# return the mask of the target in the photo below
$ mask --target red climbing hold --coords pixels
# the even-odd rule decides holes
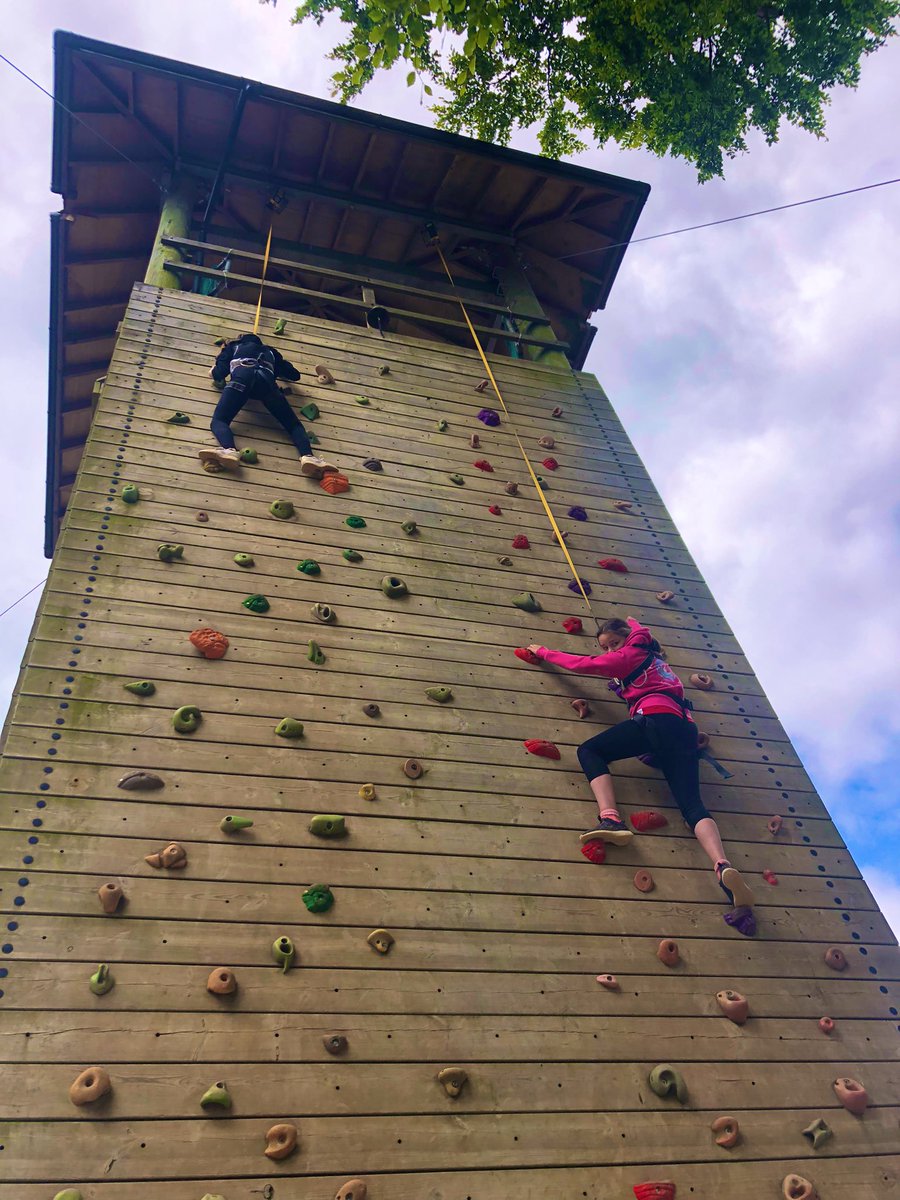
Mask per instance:
[[[628,568],[620,559],[611,557],[598,560],[598,564],[604,569],[620,573],[628,573]]]
[[[329,494],[334,495],[348,491],[350,486],[348,478],[340,473],[333,472],[324,476],[319,482],[319,486]]]
[[[560,760],[561,755],[557,746],[552,742],[542,739],[527,739],[523,743],[527,751],[534,755],[554,760]]]
[[[583,624],[580,618],[575,617],[571,617],[564,620],[562,624],[567,633],[578,634],[583,631]]]
[[[560,418],[563,414],[563,410],[560,406],[556,406],[551,413],[552,418]]]
[[[831,1018],[827,1016],[824,1016],[819,1019],[818,1025],[820,1030],[823,1034],[830,1035],[835,1030],[835,1021]]]
[[[493,473],[493,466],[486,460],[480,459],[475,461],[473,465],[478,469],[489,473]]]
[[[606,859],[606,850],[605,843],[598,841],[591,841],[580,845],[581,854],[589,861],[597,865],[602,865]]]
[[[530,650],[522,647],[514,649],[514,654],[520,659],[532,665],[538,665],[542,660]]]
[[[559,465],[557,460],[551,456],[541,461],[546,470],[555,471]]]
[[[664,827],[668,825],[667,817],[659,813],[651,811],[640,811],[630,815],[630,820],[632,825],[635,830],[642,833],[647,831]]]
[[[529,540],[525,534],[520,534],[515,536],[512,543],[512,548],[517,549],[530,549],[530,544]]]
[[[498,505],[491,505],[488,510],[491,514],[496,515],[502,515],[502,508]]]
[[[676,1192],[676,1186],[674,1182],[668,1181],[652,1181],[639,1184],[633,1186],[633,1191],[637,1200],[675,1200]]]
[[[584,719],[590,715],[591,711],[589,703],[586,699],[576,698],[570,702],[571,706],[575,711],[580,719]]]
[[[189,636],[190,643],[195,646],[205,658],[212,660],[222,659],[229,647],[229,641],[224,635],[210,628],[200,628],[192,632]]]
[[[774,871],[770,869],[763,870],[763,877],[766,883],[773,886],[777,886],[779,881],[777,876]]]

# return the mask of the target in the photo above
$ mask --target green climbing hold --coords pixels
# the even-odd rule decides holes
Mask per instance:
[[[239,456],[241,462],[247,464],[253,465],[257,464],[259,460],[258,453],[254,448],[247,447],[241,450]]]
[[[297,570],[309,576],[318,576],[321,572],[320,566],[315,560],[309,559],[303,559],[297,566]]]
[[[388,598],[397,598],[408,594],[408,588],[404,581],[397,577],[393,576],[385,576],[381,582],[381,589]]]
[[[279,737],[295,739],[303,736],[303,724],[299,721],[293,718],[285,717],[275,726],[275,732]]]
[[[277,518],[284,520],[288,519],[294,515],[294,508],[293,503],[289,500],[277,500],[272,502],[269,508],[270,513]]]
[[[676,1069],[667,1064],[662,1064],[653,1068],[649,1073],[648,1080],[651,1088],[656,1095],[662,1098],[673,1096],[683,1105],[687,1102],[687,1088],[681,1075]]]
[[[91,975],[89,983],[90,990],[94,995],[101,996],[106,994],[113,989],[115,985],[115,981],[110,971],[108,964],[100,964],[94,974]]]
[[[356,563],[363,560],[363,555],[358,551],[351,549],[346,549],[342,551],[342,556],[347,562]]]
[[[329,911],[334,902],[334,896],[330,888],[323,884],[313,884],[302,893],[302,901],[309,912],[318,913]]]
[[[184,550],[184,546],[180,544],[164,543],[157,546],[157,553],[160,560],[164,562],[168,562],[182,558]]]
[[[542,611],[541,605],[530,592],[523,592],[512,598],[512,604],[522,610],[530,613],[534,613]]]
[[[186,425],[190,423],[190,418],[188,414],[177,410],[174,414],[167,419],[167,423],[178,425]]]
[[[130,693],[144,697],[151,696],[156,692],[155,684],[151,681],[147,680],[129,682],[123,685],[124,689]]]
[[[401,523],[401,530],[408,535],[413,535],[417,533],[418,529],[416,521],[411,519],[408,519]]]
[[[318,418],[320,414],[320,410],[314,402],[310,402],[300,408],[300,412],[307,420],[314,420]]]
[[[139,488],[133,484],[125,484],[122,489],[121,498],[124,503],[129,504],[136,504],[140,498]]]
[[[448,426],[448,421],[445,419],[440,419],[437,424],[437,428],[439,432],[443,432],[447,430]]]
[[[229,814],[223,818],[219,825],[220,830],[227,834],[236,833],[248,828],[252,827],[254,823],[253,819],[233,815]]]
[[[316,603],[311,608],[311,615],[316,619],[323,623],[332,623],[336,620],[336,615],[334,611],[329,605],[322,603]]]
[[[83,1200],[83,1194],[78,1190],[74,1188],[66,1188],[56,1194],[53,1200]]]
[[[197,729],[202,720],[201,710],[196,705],[185,705],[176,710],[172,717],[172,723],[175,730],[180,733],[191,733]]]
[[[369,398],[362,396],[356,396],[356,403],[360,405],[367,406],[370,404]]]
[[[441,704],[448,703],[453,697],[451,689],[444,686],[436,686],[425,689],[425,694],[430,698]]]
[[[308,827],[309,831],[316,836],[326,838],[334,838],[346,836],[345,817],[338,815],[316,815],[311,820]]]
[[[238,566],[245,568],[251,568],[256,564],[253,556],[247,553],[236,553],[233,560]]]
[[[219,1081],[210,1086],[202,1096],[200,1102],[201,1107],[219,1107],[225,1109],[230,1109],[232,1105],[232,1100],[230,1094],[224,1081]]]
[[[345,524],[349,527],[355,529],[361,529],[366,527],[366,521],[361,516],[352,515],[345,518]]]
[[[308,439],[311,445],[316,445],[320,444],[320,440],[316,434],[312,432],[308,432]]]
[[[459,474],[451,474],[449,478],[451,482],[458,486],[462,486],[465,484],[465,480],[463,476]]]
[[[252,594],[242,601],[242,606],[252,612],[259,614],[264,614],[270,610],[270,605],[266,597],[260,594]]]
[[[308,645],[307,659],[315,665],[322,665],[326,661],[326,657],[316,641],[310,640]]]
[[[295,956],[295,948],[290,938],[286,936],[281,936],[275,940],[272,946],[272,954],[275,962],[281,965],[283,973],[286,973],[293,963]]]
[[[280,318],[275,321],[273,332],[275,335],[279,335],[283,334],[287,323],[286,318]]]

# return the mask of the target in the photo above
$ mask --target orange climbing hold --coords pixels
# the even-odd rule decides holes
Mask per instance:
[[[546,470],[555,471],[559,465],[557,460],[551,456],[541,461]]]
[[[575,617],[571,617],[564,620],[562,624],[565,631],[571,634],[580,634],[583,630],[583,624],[580,618]]]
[[[656,593],[656,597],[659,602],[665,604],[669,603],[675,599],[675,593],[670,590],[665,590]]]
[[[333,472],[326,475],[319,480],[319,486],[328,493],[334,495],[348,491],[350,486],[348,478],[338,472]]]
[[[530,549],[530,543],[528,537],[523,534],[519,534],[514,537],[512,544],[512,548],[517,549]]]
[[[633,507],[632,502],[621,500],[617,500],[613,502],[613,507],[619,511],[624,512],[630,511]]]
[[[493,472],[493,468],[488,460],[481,459],[474,461],[473,465],[478,469],[484,472],[491,473]]]
[[[556,418],[560,418],[563,414],[563,409],[559,406],[555,406],[551,413],[551,417]]]
[[[652,811],[640,811],[630,815],[630,820],[632,825],[635,830],[642,833],[667,826],[668,822],[667,818],[662,814]]]
[[[533,755],[559,761],[561,757],[558,747],[552,742],[542,739],[526,739],[523,744],[527,751]]]
[[[648,893],[654,890],[655,884],[651,872],[644,868],[637,870],[633,878],[634,887],[639,891],[643,893]]]
[[[781,830],[783,826],[783,817],[779,815],[773,815],[767,823],[767,828],[770,834],[776,836]]]
[[[210,628],[200,628],[192,632],[189,636],[190,643],[195,646],[206,659],[213,660],[222,659],[229,648],[229,640],[222,633]]]
[[[596,977],[596,981],[607,990],[615,991],[619,991],[619,984],[616,976],[609,974],[601,974]]]
[[[598,564],[604,569],[619,573],[628,573],[628,568],[620,559],[613,557],[609,557],[598,560]]]
[[[526,648],[519,647],[514,649],[514,654],[520,659],[532,665],[540,665],[541,659],[530,650]]]

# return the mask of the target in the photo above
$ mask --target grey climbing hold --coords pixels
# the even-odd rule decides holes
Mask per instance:
[[[178,425],[186,425],[190,423],[190,418],[188,414],[177,410],[173,415],[167,418],[167,423]]]
[[[380,928],[371,932],[366,939],[369,945],[379,953],[383,955],[388,954],[395,940],[391,934],[385,929]]]
[[[398,598],[408,594],[408,587],[402,579],[394,576],[385,576],[381,582],[381,589],[388,598]]]
[[[326,656],[319,646],[314,640],[310,640],[308,644],[307,659],[315,665],[322,665],[326,660]]]
[[[230,1109],[232,1106],[232,1100],[225,1081],[218,1081],[210,1086],[203,1095],[200,1100],[200,1104],[202,1108],[213,1107],[218,1107],[224,1109]]]
[[[649,1073],[648,1080],[651,1088],[656,1095],[662,1098],[675,1097],[682,1105],[687,1102],[687,1088],[681,1075],[676,1069],[667,1064],[662,1064],[653,1068]]]
[[[154,773],[141,770],[136,770],[126,774],[119,779],[117,786],[124,790],[147,791],[159,789],[165,786],[162,778]]]
[[[513,565],[513,560],[508,555],[503,555],[498,557],[497,561],[499,565],[508,567]]]
[[[302,737],[304,728],[302,723],[294,718],[289,717],[285,717],[275,726],[275,733],[282,738],[295,739]]]
[[[450,481],[457,486],[462,486],[465,484],[465,480],[463,476],[456,473],[449,475]]]
[[[336,614],[332,608],[328,605],[323,603],[316,603],[311,608],[311,613],[314,618],[323,623],[333,623],[336,619]]]
[[[176,710],[171,719],[173,727],[176,732],[184,734],[195,732],[202,720],[202,712],[196,705],[185,705]]]
[[[523,592],[512,598],[512,604],[522,610],[531,613],[536,613],[542,611],[541,605],[530,592]]]
[[[131,505],[136,504],[140,498],[140,493],[138,487],[133,484],[127,484],[122,487],[121,498],[124,503]]]
[[[401,530],[408,535],[413,535],[417,533],[418,529],[416,521],[411,519],[408,519],[401,523]]]
[[[240,552],[235,554],[233,560],[235,564],[243,568],[251,568],[256,565],[253,556],[247,553]]]
[[[91,991],[94,995],[101,996],[106,994],[114,988],[115,982],[108,965],[108,964],[98,964],[97,970],[90,977],[89,986]]]
[[[270,505],[269,510],[272,515],[279,519],[286,520],[294,515],[294,504],[289,500],[275,500]]]
[[[443,704],[447,703],[453,699],[453,694],[450,688],[443,686],[436,686],[425,689],[425,694],[430,698],[439,703]]]
[[[219,825],[220,830],[227,834],[232,834],[237,833],[245,829],[252,827],[254,823],[253,819],[227,814],[221,821]]]
[[[241,450],[239,455],[240,461],[246,464],[254,465],[258,463],[258,452],[252,448],[248,447]]]
[[[440,419],[437,424],[437,428],[439,432],[443,432],[447,430],[448,426],[448,423],[446,419]]]
[[[436,1077],[449,1097],[454,1098],[458,1097],[468,1078],[467,1073],[463,1068],[456,1066],[443,1068]]]
[[[365,469],[375,472],[379,472],[383,471],[383,465],[380,459],[373,458],[365,459],[362,464]]]
[[[348,1049],[348,1042],[347,1037],[341,1034],[334,1033],[323,1035],[322,1040],[324,1047],[328,1053],[336,1056],[340,1056],[346,1053]]]
[[[182,559],[184,550],[184,546],[180,544],[166,543],[158,544],[157,550],[158,558],[164,562],[170,562],[176,559]]]
[[[363,555],[355,549],[346,549],[342,551],[342,556],[347,562],[356,563],[363,560]]]
[[[136,695],[144,697],[152,696],[156,690],[155,685],[152,681],[146,680],[128,682],[123,685],[124,690]]]
[[[318,837],[329,838],[338,838],[346,836],[347,832],[344,816],[338,815],[316,814],[310,821],[308,831]]]
[[[381,711],[379,706],[377,703],[371,702],[364,705],[362,710],[365,715],[370,718],[374,718],[379,716]]]
[[[812,1145],[813,1149],[816,1150],[833,1136],[833,1132],[823,1118],[817,1118],[802,1130],[802,1135],[808,1139]]]
[[[295,948],[290,938],[286,936],[282,936],[274,940],[272,947],[272,955],[276,963],[282,967],[282,972],[286,973],[294,962],[295,954]]]
[[[388,375],[390,372],[390,366],[383,364],[378,367],[378,374],[382,376]]]

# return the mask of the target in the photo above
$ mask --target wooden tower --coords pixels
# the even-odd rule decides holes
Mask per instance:
[[[1,768],[4,934],[0,962],[0,1200],[210,1200],[325,1200],[367,1187],[369,1200],[614,1200],[640,1194],[689,1200],[806,1198],[800,1175],[826,1200],[893,1200],[900,1192],[897,948],[892,935],[597,381],[580,368],[648,188],[99,43],[58,35],[56,95],[106,140],[58,112],[53,179],[65,207],[54,220],[48,533],[53,562],[4,736]],[[598,616],[636,614],[654,628],[681,677],[706,671],[716,687],[689,693],[727,779],[703,766],[704,797],[758,894],[759,937],[747,940],[725,925],[720,893],[658,774],[633,761],[615,773],[624,813],[655,809],[669,822],[594,866],[579,855],[577,835],[595,816],[574,748],[624,713],[604,682],[532,668],[512,654],[531,641],[589,654],[592,626],[513,437],[516,431],[537,471]],[[236,474],[205,474],[197,459],[217,395],[206,376],[219,339],[252,327],[269,223],[273,233],[259,328],[303,373],[290,401],[320,410],[306,425],[351,480],[340,496],[300,477],[294,448],[253,404],[235,424],[239,445],[259,454]],[[434,227],[510,412],[494,427],[477,418],[497,403],[426,225]],[[69,1087],[86,1067],[108,1071],[111,1093],[76,1108]],[[661,1063],[683,1076],[687,1101],[656,1096],[647,1077]],[[293,1124],[299,1145],[282,1161],[264,1156],[268,1129]],[[207,661],[187,639],[200,626],[228,636],[226,656]],[[842,1108],[832,1083],[856,1078],[870,1095],[862,1116]],[[715,1000],[727,988],[749,998],[750,1020],[733,1024]],[[186,849],[187,866],[154,868],[145,860],[174,841]],[[739,1121],[741,1141],[724,1149],[709,1126],[720,1115]],[[335,896],[329,911],[307,911],[303,892],[321,883]],[[206,986],[215,967],[234,971],[238,990],[218,996]],[[661,938],[678,940],[682,963],[671,970],[656,957]],[[318,837],[310,822],[343,817],[345,837]],[[524,740],[555,742],[559,762],[528,755]],[[450,1065],[468,1076],[456,1098],[437,1079]],[[182,705],[203,714],[193,733],[172,726]],[[209,1088],[223,1082],[232,1107],[200,1106]],[[821,1117],[833,1135],[816,1146],[802,1131]],[[288,971],[272,955],[282,937],[297,951]],[[125,895],[109,915],[97,895],[108,884]],[[302,738],[279,737],[283,717],[303,723]],[[136,771],[159,778],[150,791],[128,787]],[[537,614],[512,605],[521,591],[538,597]],[[368,938],[380,928],[395,939],[385,955]],[[408,595],[385,596],[384,577],[405,581]],[[653,892],[634,889],[638,868],[653,872]],[[623,559],[627,575],[602,571],[603,556]],[[234,833],[220,827],[229,814],[254,823]],[[580,721],[569,702],[587,697],[593,714]],[[295,515],[281,521],[269,507],[287,499]],[[243,605],[252,593],[268,598],[264,614]],[[165,543],[184,546],[182,557],[160,561]],[[586,632],[566,633],[561,622],[578,615]]]

